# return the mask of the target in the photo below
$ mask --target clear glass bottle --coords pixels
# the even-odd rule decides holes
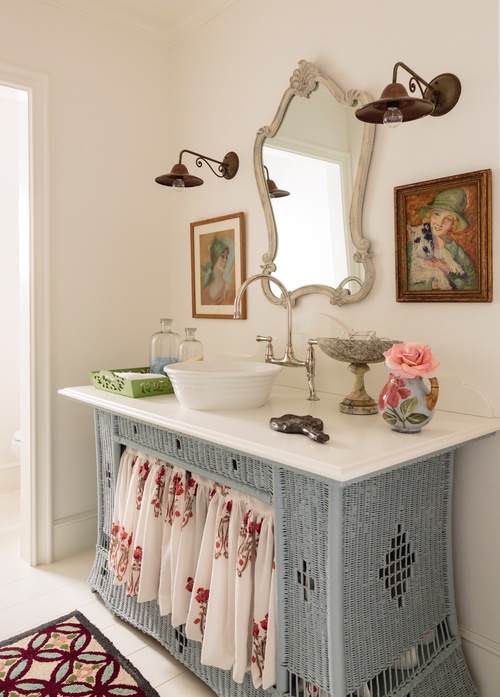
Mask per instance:
[[[180,343],[179,354],[180,361],[190,361],[203,360],[203,347],[201,342],[194,337],[197,328],[185,328],[186,338]]]
[[[161,330],[152,336],[150,342],[150,372],[158,374],[165,375],[163,368],[165,366],[179,361],[179,352],[180,336],[171,330],[172,319],[160,318]]]

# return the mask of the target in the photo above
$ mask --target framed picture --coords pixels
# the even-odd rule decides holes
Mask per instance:
[[[396,282],[397,302],[492,302],[491,174],[491,169],[474,172],[402,186],[395,188]]]
[[[196,318],[233,319],[235,295],[238,288],[245,279],[245,243],[244,212],[191,223],[192,316]],[[246,297],[242,300],[241,317],[246,320]]]

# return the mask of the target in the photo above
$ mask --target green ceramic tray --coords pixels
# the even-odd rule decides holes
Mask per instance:
[[[89,372],[90,379],[95,388],[129,397],[136,398],[153,396],[173,393],[173,388],[167,375],[155,378],[149,377],[142,379],[136,377],[129,379],[115,374],[118,373],[141,373],[145,375],[149,375],[150,371],[148,367],[143,367],[139,368],[114,369]]]

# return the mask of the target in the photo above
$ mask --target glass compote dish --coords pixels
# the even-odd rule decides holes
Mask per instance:
[[[347,414],[363,415],[370,414],[378,414],[378,404],[366,391],[364,381],[364,374],[370,370],[369,364],[383,362],[385,361],[384,352],[391,348],[394,343],[401,343],[396,339],[378,338],[374,337],[366,339],[352,338],[327,338],[323,337],[316,339],[317,344],[325,354],[336,360],[349,363],[348,369],[354,376],[354,383],[352,391],[339,404],[340,411]]]

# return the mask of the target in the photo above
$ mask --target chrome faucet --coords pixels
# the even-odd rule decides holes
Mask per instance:
[[[255,339],[259,342],[267,342],[265,358],[265,362],[282,366],[299,367],[305,367],[306,371],[309,389],[309,396],[306,398],[311,401],[318,401],[319,399],[316,394],[314,379],[315,375],[315,356],[314,349],[315,339],[309,339],[306,357],[305,361],[298,360],[295,356],[292,341],[292,305],[290,295],[283,283],[273,276],[266,274],[257,274],[250,277],[243,282],[237,291],[234,306],[234,319],[241,319],[241,300],[248,286],[256,280],[265,280],[274,282],[281,290],[282,296],[286,311],[286,345],[283,357],[279,358],[274,358],[274,352],[271,336],[264,336],[258,335]]]

